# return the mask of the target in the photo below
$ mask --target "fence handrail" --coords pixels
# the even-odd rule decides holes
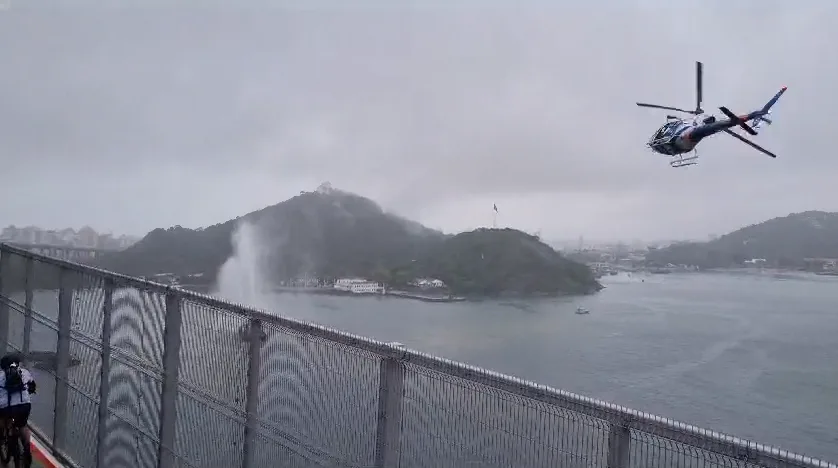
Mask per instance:
[[[277,316],[260,309],[207,295],[60,259],[37,254],[7,243],[0,243],[0,250],[6,250],[17,255],[89,275],[95,275],[110,279],[115,287],[128,287],[164,294],[175,294],[182,298],[211,307],[225,309],[232,313],[299,332],[316,336],[380,356],[480,384],[512,394],[580,413],[629,429],[633,429],[733,458],[765,466],[795,465],[804,468],[838,468],[836,464],[710,430],[611,403],[543,385],[527,380],[405,348],[320,325],[291,318]]]

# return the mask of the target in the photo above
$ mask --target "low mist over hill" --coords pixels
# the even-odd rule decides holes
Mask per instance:
[[[805,258],[838,258],[838,213],[815,211],[809,211],[776,218],[737,230],[709,242],[676,244],[647,254],[647,262],[658,264],[683,264],[696,265],[703,268],[718,268],[742,265],[748,259],[765,259],[767,264],[782,267],[800,267],[806,265]]]
[[[205,282],[214,282],[219,269],[232,252],[232,235],[239,221],[256,226],[265,273],[273,283],[305,274],[330,279],[352,276],[359,276],[398,285],[420,276],[438,277],[448,284],[452,292],[479,295],[511,293],[528,294],[589,293],[601,288],[588,268],[563,257],[534,237],[516,230],[482,230],[450,236],[385,211],[372,200],[323,185],[316,192],[306,192],[283,202],[217,225],[195,230],[179,227],[157,229],[128,249],[102,257],[97,266],[136,276],[170,273],[180,276],[201,273]]]

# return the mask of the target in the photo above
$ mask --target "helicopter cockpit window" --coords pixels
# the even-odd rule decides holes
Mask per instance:
[[[678,122],[668,122],[661,127],[655,134],[654,139],[658,139],[672,137],[678,127]]]
[[[666,124],[659,128],[659,129],[654,135],[653,139],[655,140],[663,138],[666,136],[668,128],[669,128],[669,124]]]

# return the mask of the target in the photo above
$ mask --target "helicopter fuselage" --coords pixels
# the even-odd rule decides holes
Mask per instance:
[[[718,109],[728,118],[718,119],[711,115],[706,115],[702,109],[702,96],[703,66],[701,62],[696,62],[696,106],[694,110],[637,102],[639,107],[655,108],[695,115],[691,120],[668,116],[666,123],[656,131],[646,144],[654,152],[672,157],[671,166],[678,167],[695,164],[697,154],[687,158],[680,156],[694,150],[701,140],[717,133],[724,132],[757,150],[776,159],[776,155],[730,129],[737,126],[752,136],[757,135],[756,129],[763,123],[772,124],[768,117],[772,108],[787,89],[784,85],[762,108],[743,115],[736,115],[724,106]]]
[[[647,144],[655,152],[669,156],[675,156],[693,151],[701,140],[712,135],[761,117],[767,114],[767,110],[758,110],[745,115],[733,116],[737,118],[717,120],[715,116],[697,117],[692,122],[681,119],[671,119],[654,134]]]
[[[694,149],[698,142],[688,137],[692,130],[699,126],[696,123],[683,120],[670,120],[654,133],[647,144],[653,151],[664,155],[671,156],[690,152]]]

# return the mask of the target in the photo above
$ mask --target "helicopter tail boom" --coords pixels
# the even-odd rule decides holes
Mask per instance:
[[[738,125],[751,135],[757,135],[756,129],[764,122],[770,125],[772,121],[766,117],[771,113],[771,109],[787,89],[784,85],[762,108],[745,115],[738,116],[734,114],[728,109],[722,106],[720,110],[729,118],[732,125]]]
[[[787,86],[783,86],[760,110],[755,111],[743,116],[737,116],[724,107],[719,108],[730,120],[731,124],[738,125],[752,135],[757,135],[755,128],[758,128],[763,121],[770,125],[772,121],[766,117],[770,114],[772,108],[786,90]],[[773,158],[777,158],[775,154],[771,152],[725,127],[722,131],[761,152]],[[748,122],[752,122],[752,126],[748,125]]]
[[[753,119],[752,126],[755,129],[759,128],[764,121],[768,125],[772,124],[772,120],[766,117],[771,113],[771,109],[776,103],[782,95],[788,88],[784,85],[763,107],[761,110],[761,115]]]
[[[762,107],[761,111],[767,114],[770,110],[776,103],[782,95],[788,88],[784,86]]]

